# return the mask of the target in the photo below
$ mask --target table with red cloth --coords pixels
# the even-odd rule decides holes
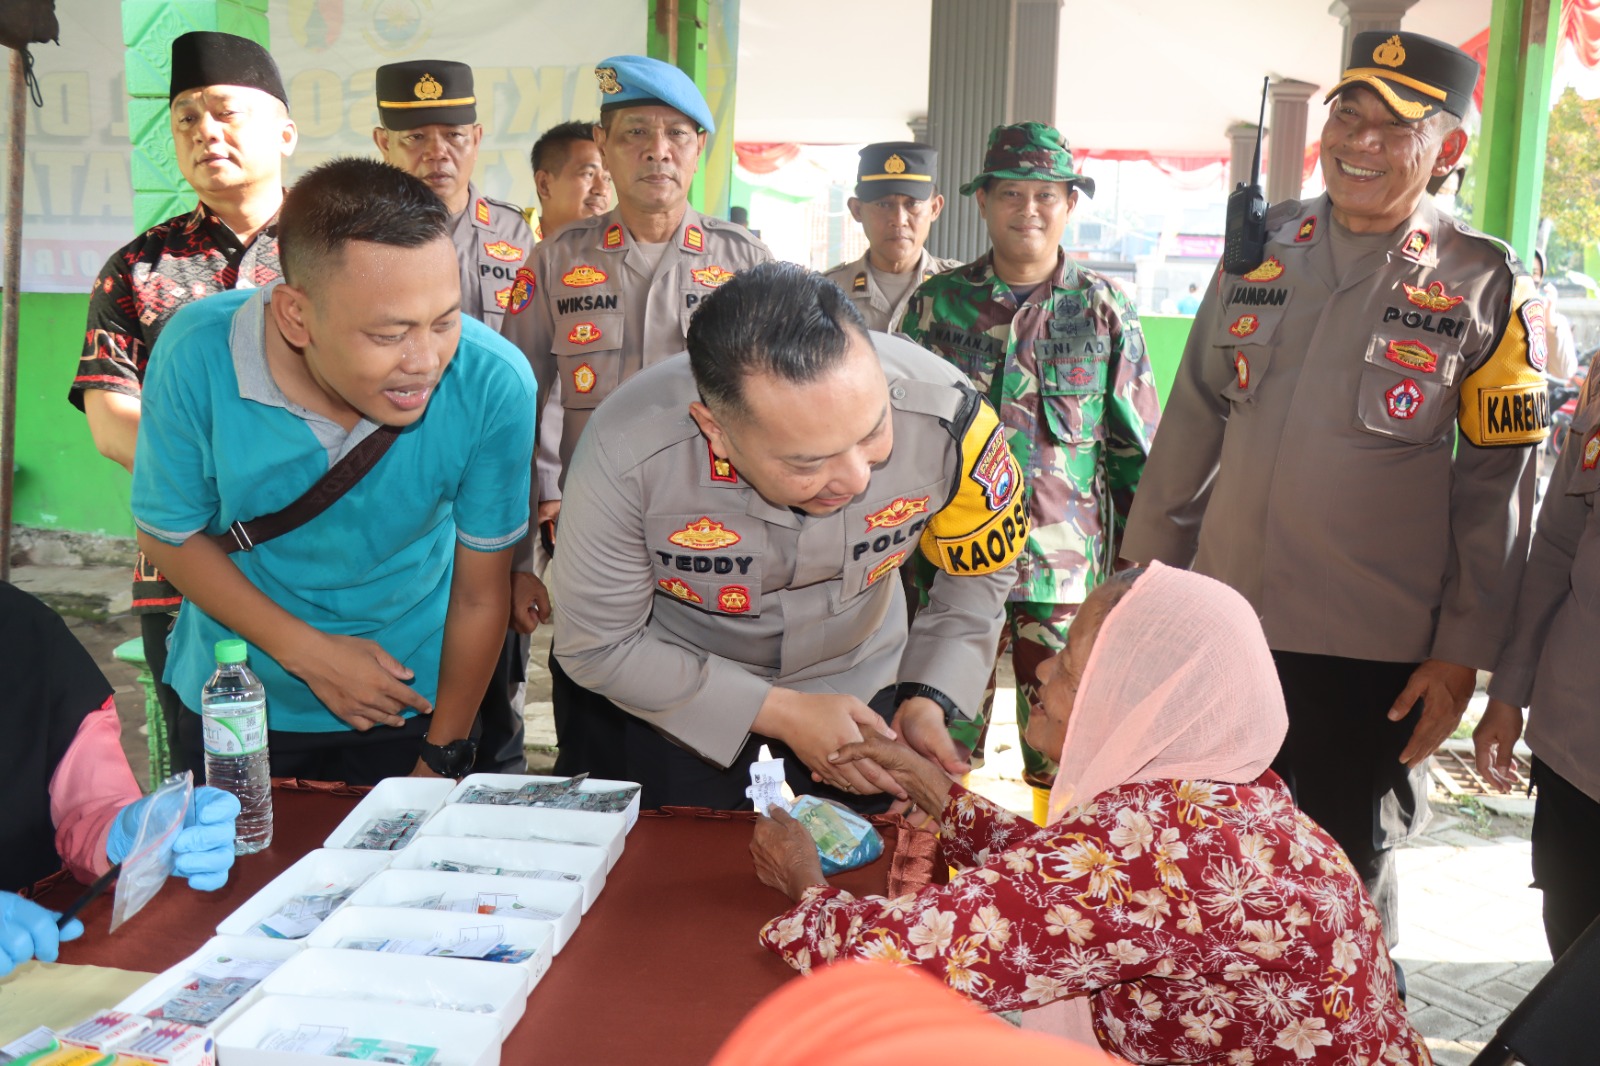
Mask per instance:
[[[591,1064],[705,1064],[732,1029],[760,1000],[795,975],[790,968],[756,941],[760,926],[790,906],[782,895],[758,882],[749,852],[755,814],[670,808],[642,813],[600,895],[528,999],[526,1013],[505,1042],[501,1062],[515,1064],[538,1061]],[[84,937],[62,945],[60,962],[159,972],[189,956],[214,934],[216,924],[309,850],[317,848],[359,799],[359,791],[329,784],[277,781],[274,790],[274,842],[263,853],[239,858],[225,888],[211,893],[196,892],[177,877],[113,936],[108,933],[112,898],[109,892],[83,910]],[[934,836],[911,830],[901,819],[878,819],[885,854],[873,864],[832,878],[831,883],[857,894],[925,885],[939,870]],[[35,894],[42,904],[60,911],[80,894],[83,886],[58,875]]]

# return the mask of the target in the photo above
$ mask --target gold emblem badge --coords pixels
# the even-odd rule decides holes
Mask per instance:
[[[1269,258],[1254,269],[1243,275],[1243,280],[1250,282],[1264,282],[1276,280],[1284,273],[1285,267],[1278,258],[1274,256]]]
[[[1242,352],[1236,352],[1235,361],[1236,376],[1239,389],[1244,390],[1248,389],[1250,378],[1250,373],[1248,359]]]
[[[491,218],[490,210],[486,201],[480,198],[476,201],[475,210],[475,216],[478,222],[484,225],[489,225]]]
[[[567,336],[568,341],[573,344],[584,345],[596,342],[602,338],[602,332],[593,322],[583,322],[574,326]]]
[[[1426,345],[1417,340],[1401,341],[1389,341],[1384,354],[1386,358],[1399,365],[1424,373],[1432,373],[1437,367],[1437,354]]]
[[[739,542],[742,538],[737,532],[726,529],[723,524],[712,520],[706,515],[700,519],[690,522],[685,528],[670,535],[667,539],[675,545],[697,551],[713,550],[730,546]]]
[[[898,498],[881,510],[866,516],[867,530],[882,528],[893,528],[903,524],[918,514],[927,513],[929,497],[925,496],[920,498]]]
[[[1242,338],[1252,335],[1259,327],[1259,317],[1249,313],[1241,315],[1229,328],[1229,332],[1237,337]]]
[[[1600,431],[1595,435],[1591,435],[1584,448],[1582,465],[1584,470],[1591,470],[1600,464]]]
[[[1300,227],[1295,238],[1296,243],[1303,243],[1309,241],[1314,237],[1317,223],[1317,217],[1313,216],[1306,219]]]
[[[1442,282],[1434,281],[1425,289],[1402,283],[1402,287],[1409,302],[1422,309],[1438,312],[1449,311],[1462,302],[1464,297],[1446,295]]]
[[[749,610],[751,602],[749,590],[745,586],[737,585],[728,585],[719,590],[718,604],[726,613],[743,613]]]
[[[509,302],[512,286],[508,286],[495,292],[495,299],[498,307],[502,310],[507,309]]]
[[[885,162],[883,168],[885,173],[890,174],[897,175],[905,173],[906,169],[906,165],[902,159],[896,154],[892,154]]]
[[[431,101],[439,99],[443,96],[443,86],[429,74],[425,73],[422,77],[414,86],[414,95],[418,101]]]
[[[885,574],[890,572],[899,567],[906,557],[906,551],[900,551],[882,560],[871,570],[867,578],[866,584],[870,586]]]
[[[690,587],[681,580],[676,578],[658,580],[658,587],[676,598],[693,603],[703,603],[703,599]]]
[[[597,379],[594,370],[587,364],[582,364],[573,371],[573,381],[575,390],[581,394],[587,394],[594,389]]]
[[[502,240],[491,244],[485,244],[485,252],[493,258],[503,262],[516,262],[522,260],[525,251]]]
[[[1402,243],[1401,250],[1404,255],[1410,258],[1419,260],[1431,243],[1431,235],[1423,229],[1416,229],[1409,232]]]
[[[1393,35],[1375,49],[1372,58],[1375,63],[1385,66],[1397,68],[1403,65],[1406,60],[1406,52],[1398,35]]]
[[[604,272],[590,265],[578,265],[562,277],[563,284],[569,287],[587,287],[605,282],[608,277]]]
[[[595,71],[600,90],[607,95],[613,95],[621,92],[622,88],[617,80],[617,74],[614,67],[598,67]]]
[[[712,288],[716,288],[733,279],[736,274],[716,265],[707,268],[692,270],[691,275],[695,281],[704,286]]]

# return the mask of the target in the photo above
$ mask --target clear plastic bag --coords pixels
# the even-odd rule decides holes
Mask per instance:
[[[841,804],[813,795],[803,795],[794,801],[790,812],[809,832],[817,846],[824,875],[829,876],[871,863],[881,856],[883,849],[883,838],[865,818]]]
[[[140,824],[124,859],[116,887],[110,931],[114,932],[141,909],[163,886],[173,870],[173,850],[176,837],[183,827],[193,790],[192,773],[185,771],[168,779],[149,797],[144,807]]]

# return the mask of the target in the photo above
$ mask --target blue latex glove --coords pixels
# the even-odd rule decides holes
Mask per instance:
[[[21,964],[35,957],[47,963],[57,961],[59,942],[75,939],[83,934],[83,926],[76,918],[69,921],[63,929],[58,930],[56,924],[59,914],[10,892],[0,892],[0,978]]]
[[[188,878],[190,888],[210,892],[223,886],[234,860],[235,821],[241,809],[238,799],[224,790],[203,786],[195,789],[185,815],[184,825],[175,838],[173,850],[173,874]],[[114,863],[123,861],[127,856],[143,817],[142,808],[151,798],[146,797],[122,809],[113,823],[107,839],[107,857]]]

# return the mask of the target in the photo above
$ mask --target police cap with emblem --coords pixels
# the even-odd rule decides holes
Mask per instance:
[[[477,122],[472,68],[465,63],[443,60],[412,60],[379,66],[376,72],[376,91],[380,120],[385,128],[398,131],[434,124],[451,125],[469,125]]]
[[[1352,42],[1349,66],[1325,99],[1330,101],[1345,88],[1359,83],[1375,91],[1395,115],[1404,121],[1419,121],[1444,111],[1462,118],[1467,113],[1480,72],[1480,64],[1463,50],[1435,39],[1409,32],[1368,31],[1357,34]]]
[[[708,133],[715,133],[715,128],[710,110],[702,94],[687,74],[672,64],[638,55],[616,55],[603,60],[596,66],[595,71],[601,93],[601,115],[625,106],[665,106],[679,111]]]
[[[872,201],[893,194],[902,194],[918,200],[927,200],[935,191],[938,152],[932,145],[915,142],[881,142],[866,145],[861,151],[855,195],[859,200]]]
[[[1063,182],[1093,198],[1096,182],[1076,172],[1068,141],[1057,129],[1036,121],[995,127],[990,133],[982,169],[975,178],[959,188],[964,196],[986,187],[990,179]]]
[[[265,92],[287,105],[287,96],[278,67],[269,52],[262,45],[243,37],[217,31],[193,31],[181,35],[172,41],[169,88],[169,102],[183,92],[214,85],[242,86]]]

